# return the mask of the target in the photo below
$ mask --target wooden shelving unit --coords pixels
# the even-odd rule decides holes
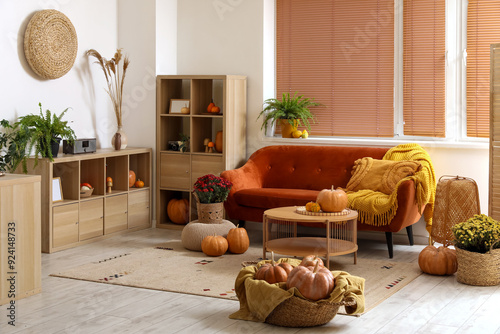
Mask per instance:
[[[45,158],[39,160],[37,167],[33,169],[34,161],[32,157],[28,162],[28,173],[41,175],[42,179],[41,191],[42,195],[41,218],[42,252],[49,253],[77,246],[82,244],[99,240],[115,233],[142,229],[151,227],[152,150],[148,148],[127,148],[123,150],[101,149],[94,153],[78,154],[63,154],[59,156],[52,162]],[[59,201],[52,201],[52,179],[60,177],[63,199]],[[141,188],[129,187],[129,170],[133,170],[138,178],[144,181],[145,186]],[[91,184],[94,188],[92,195],[86,198],[80,198],[80,184],[85,182]],[[111,177],[113,181],[112,191],[108,193],[106,187],[106,177]]]
[[[195,201],[191,194],[193,186],[197,179],[206,174],[219,175],[222,171],[236,168],[242,165],[246,158],[246,100],[247,80],[245,76],[225,75],[216,75],[212,76],[202,75],[163,75],[157,77],[157,133],[156,154],[157,160],[156,215],[157,227],[164,228],[182,228],[182,225],[176,225],[169,221],[167,211],[168,202],[173,198],[187,198],[190,203],[190,221],[197,218]],[[205,153],[204,138],[210,138],[214,143],[218,131],[223,131],[223,152]],[[189,99],[190,114],[169,113],[171,99]],[[181,133],[190,137],[188,152],[182,152],[169,150],[168,141],[181,141]],[[207,114],[207,107],[212,100],[221,110],[220,114]]]

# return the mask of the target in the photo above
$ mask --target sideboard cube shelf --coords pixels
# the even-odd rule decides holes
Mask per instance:
[[[30,158],[28,162],[28,174],[42,175],[41,191],[42,195],[41,216],[42,252],[50,253],[106,238],[115,233],[138,230],[151,227],[151,214],[152,152],[151,148],[128,148],[118,151],[111,149],[100,149],[93,153],[71,155],[65,154],[60,155],[51,162],[47,158],[39,159],[37,168],[33,168],[34,159]],[[63,201],[52,201],[52,179],[59,176],[61,182]],[[144,181],[144,188],[129,187],[129,170],[134,170],[137,179]],[[84,198],[80,197],[80,183],[90,183],[94,188],[92,195]],[[107,192],[106,177],[111,177],[113,181],[111,192]]]
[[[157,227],[164,228],[182,228],[183,226],[172,223],[168,218],[167,207],[169,201],[174,198],[185,198],[190,202],[189,219],[191,221],[197,218],[195,198],[191,195],[194,184],[198,178],[206,174],[218,175],[224,170],[237,168],[243,164],[246,158],[246,100],[247,80],[246,76],[228,75],[159,75],[157,79],[157,160],[156,215]],[[208,138],[214,142],[218,131],[223,131],[222,152],[206,153],[203,139]],[[189,100],[190,114],[170,114],[170,103],[172,99],[184,99]],[[188,152],[181,152],[169,150],[168,142],[181,140],[180,133],[190,137]],[[221,109],[219,114],[207,113],[207,107],[212,101]]]

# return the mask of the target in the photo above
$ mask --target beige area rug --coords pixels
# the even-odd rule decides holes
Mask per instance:
[[[244,254],[232,254],[228,253],[220,257],[210,257],[200,252],[186,250],[179,240],[165,243],[155,247],[137,250],[77,267],[61,273],[51,274],[52,276],[127,286],[237,300],[234,290],[234,282],[243,262],[261,261],[262,253],[262,248],[252,247]],[[342,270],[354,275],[365,278],[365,288],[366,312],[406,285],[422,273],[416,263],[393,262],[389,259],[385,260],[370,260],[359,258],[357,264],[353,265],[353,255],[331,258],[330,270]],[[275,259],[286,256],[275,255]]]

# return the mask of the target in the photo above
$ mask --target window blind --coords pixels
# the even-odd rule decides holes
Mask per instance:
[[[445,1],[439,0],[405,0],[403,4],[403,105],[404,135],[411,135],[437,137],[445,137],[445,7]]]
[[[331,136],[357,136],[392,137],[394,133],[393,85],[394,79],[394,0],[358,0],[354,1],[336,0],[276,0],[276,77],[277,97],[281,98],[283,92],[298,93],[306,97],[313,98],[324,106],[311,108],[318,121],[313,125],[311,134]]]
[[[490,104],[489,100],[490,88],[490,44],[496,43],[500,42],[500,26],[499,22],[500,14],[500,1],[484,0],[469,0],[467,15],[467,84],[466,92],[467,96],[466,100],[467,112],[467,136],[474,137],[489,137],[489,112]]]

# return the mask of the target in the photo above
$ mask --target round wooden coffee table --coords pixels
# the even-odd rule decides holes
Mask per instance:
[[[347,209],[341,214],[318,213],[318,214],[306,212],[304,207],[283,207],[266,210],[263,214],[263,259],[266,259],[266,252],[273,252],[284,255],[305,256],[313,254],[322,257],[326,257],[326,265],[329,269],[329,262],[330,256],[334,256],[354,253],[354,264],[357,264],[357,221],[358,213],[354,210]],[[312,223],[323,223],[325,226],[325,237],[299,237],[297,234],[297,223],[306,226]]]

